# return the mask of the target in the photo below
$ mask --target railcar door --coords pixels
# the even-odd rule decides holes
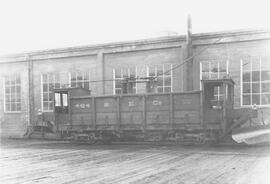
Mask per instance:
[[[54,96],[54,105],[55,119],[58,131],[59,130],[64,130],[69,124],[69,108],[68,91],[55,91]]]
[[[225,131],[227,126],[227,111],[233,109],[233,88],[234,82],[230,79],[218,79],[216,80],[204,80],[202,81],[204,98],[203,111],[204,109],[204,122],[206,126],[207,129],[213,129]]]

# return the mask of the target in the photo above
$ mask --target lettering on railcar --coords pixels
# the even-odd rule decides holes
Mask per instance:
[[[136,106],[135,102],[133,101],[129,101],[128,104],[129,107],[132,107]]]
[[[80,104],[75,104],[75,107],[78,108],[84,109],[85,108],[90,108],[90,104],[88,103],[84,104],[86,103],[82,103]]]
[[[192,99],[182,99],[181,102],[182,100],[182,104],[186,104],[187,105],[192,103]]]
[[[153,100],[152,105],[156,106],[161,105],[162,105],[162,101],[157,100]]]
[[[109,107],[110,105],[110,103],[108,102],[104,102],[104,107]]]

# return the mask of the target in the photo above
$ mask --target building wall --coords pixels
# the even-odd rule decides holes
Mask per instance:
[[[145,77],[147,72],[147,66],[170,64],[174,66],[179,66],[173,72],[173,91],[186,91],[185,84],[190,82],[186,75],[187,68],[185,50],[185,37],[173,37],[171,38],[155,39],[124,43],[112,44],[89,47],[72,48],[32,53],[26,54],[30,57],[25,59],[25,55],[17,55],[5,58],[0,60],[0,75],[1,79],[0,86],[0,107],[1,136],[21,137],[25,133],[27,125],[30,121],[29,116],[29,104],[33,104],[32,114],[33,118],[32,123],[36,121],[36,116],[39,109],[42,109],[42,74],[50,74],[59,73],[61,84],[70,84],[70,73],[78,71],[91,71],[90,81],[96,81],[91,83],[91,91],[92,95],[100,95],[113,94],[113,69],[118,68],[126,68],[137,67],[137,73],[139,77]],[[200,72],[201,61],[229,61],[229,74],[233,79],[235,83],[235,108],[242,108],[240,102],[241,86],[240,88],[241,70],[240,61],[247,61],[262,58],[270,61],[270,37],[256,33],[252,34],[248,33],[244,35],[240,34],[226,35],[228,33],[215,36],[211,34],[205,35],[198,35],[193,37],[193,52],[195,56],[193,59],[192,72],[193,90],[199,90],[201,77]],[[20,113],[4,113],[4,90],[3,77],[14,74],[20,74],[21,82],[22,109]],[[262,108],[264,117],[266,123],[270,123],[270,108],[266,106]],[[53,112],[43,110],[47,121],[53,121]],[[29,98],[29,85],[28,81],[32,76],[33,84],[31,89],[33,92],[33,98]],[[32,75],[29,75],[29,61],[33,62]],[[213,44],[220,36],[225,36],[217,43]],[[261,113],[258,122],[261,122],[262,118]]]
[[[27,62],[22,62],[18,63],[11,63],[7,64],[3,63],[0,63],[0,80],[1,78],[0,86],[1,90],[0,91],[0,114],[1,132],[1,136],[4,136],[9,137],[7,136],[16,137],[20,137],[26,132],[28,121],[28,72],[27,68],[28,64]],[[4,98],[5,100],[4,91],[4,81],[5,77],[15,75],[15,74],[20,76],[21,80],[21,112],[12,112],[4,113]]]
[[[241,103],[241,72],[242,68],[241,63],[242,61],[242,65],[252,62],[256,63],[259,67],[261,61],[263,64],[262,68],[268,68],[270,72],[270,40],[257,40],[255,41],[248,41],[228,43],[218,44],[213,45],[209,48],[207,48],[204,52],[199,55],[195,57],[194,62],[194,85],[196,90],[200,88],[199,78],[200,80],[200,62],[207,61],[228,61],[228,67],[229,77],[231,77],[235,83],[234,90],[234,108],[247,108],[251,106],[243,106],[243,103]],[[270,105],[259,106],[259,110],[260,110],[258,119],[255,121],[260,122],[265,121],[265,123],[270,123]],[[195,47],[195,52],[199,52],[200,50],[204,49],[210,45],[200,45]]]
[[[105,76],[105,80],[111,80],[113,75],[113,69],[118,68],[137,68],[137,75],[140,77],[146,77],[147,73],[147,66],[160,65],[167,64],[171,64],[174,66],[179,65],[182,61],[182,53],[181,48],[168,48],[149,50],[138,51],[126,52],[113,53],[105,54],[104,56]],[[173,91],[182,91],[183,80],[181,74],[181,68],[177,68],[177,69],[173,71]],[[105,83],[106,88],[105,89],[105,94],[113,94],[113,81],[109,81]]]

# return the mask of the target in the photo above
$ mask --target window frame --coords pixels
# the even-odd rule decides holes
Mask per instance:
[[[226,63],[226,75],[229,75],[229,61],[228,59],[226,60],[206,60],[200,61],[200,90],[202,90],[201,80],[203,80],[203,72],[202,70],[203,66],[203,62],[208,62],[208,77],[209,75],[208,79],[210,80],[214,78],[211,78],[212,74],[213,73],[217,73],[217,79],[221,79],[220,72],[220,62],[225,61]],[[215,98],[216,96],[218,101],[222,99],[223,98],[223,94],[220,94],[220,87],[218,87],[217,92],[217,94],[214,94],[214,96]],[[213,62],[217,62],[217,70],[218,68],[217,72],[212,72],[211,62],[212,64]],[[223,71],[222,73],[224,73]]]
[[[22,90],[21,85],[22,87],[21,82],[22,82],[21,79],[21,75],[19,74],[15,74],[11,75],[5,76],[3,78],[3,83],[4,91],[3,90],[4,99],[3,97],[4,102],[3,100],[4,108],[4,113],[11,114],[16,113],[14,114],[19,113],[23,112],[22,111]],[[19,83],[20,89],[20,93],[19,91],[20,96],[20,100],[19,102],[15,101],[15,105],[16,103],[20,103],[20,110],[18,111],[19,110],[14,111],[8,110],[6,108],[6,78],[13,78],[11,77],[15,77],[15,85],[14,83],[15,89],[15,99],[17,99],[16,94],[17,96],[16,89],[17,84],[16,81],[16,77],[19,77],[20,81],[20,85]]]
[[[80,87],[78,86],[77,86],[78,82],[78,81],[81,82],[82,82],[82,88],[84,88],[84,83],[87,82],[88,82],[89,86],[88,90],[91,90],[91,71],[89,70],[90,71],[73,71],[69,72],[69,87],[72,87],[72,82],[73,82],[75,81],[72,81],[72,73],[76,72],[75,73],[76,79],[75,84],[76,84],[75,88],[76,87]],[[83,74],[82,77],[83,77],[82,80],[79,80],[78,79],[78,73],[82,73]],[[88,80],[84,80],[84,76],[85,78],[84,73],[87,72],[88,74]]]
[[[43,94],[44,94],[43,83],[44,85],[43,80],[43,75],[53,75],[53,84],[55,88],[56,79],[56,75],[60,75],[58,76],[59,78],[59,85],[61,89],[62,87],[61,81],[60,77],[61,77],[60,73],[54,72],[56,73],[52,72],[48,72],[50,73],[42,73],[41,76],[41,108],[42,112],[53,112],[53,109],[44,109],[44,103],[43,105],[44,101]],[[48,91],[46,91],[46,93],[50,93],[49,86],[49,82],[45,83],[48,85]],[[52,102],[54,107],[54,100]],[[50,102],[49,100],[45,102]],[[53,97],[54,99],[54,96]]]
[[[162,92],[156,92],[159,93],[169,93],[173,92],[173,64],[171,63],[166,63],[162,64],[158,64],[150,66],[148,64],[147,69],[147,77],[150,77],[150,67],[154,67],[155,71],[155,76],[152,76],[158,78],[157,75],[158,77],[158,73],[157,71],[159,66],[162,66],[162,75],[160,75],[162,78],[162,86],[157,86],[157,90],[158,88],[162,88]],[[166,77],[170,77],[171,81],[170,79],[170,84],[172,85],[168,86],[165,86],[165,79]],[[165,71],[165,65],[170,65],[170,74],[166,74],[164,73],[168,71]],[[166,88],[168,88],[169,87],[171,88],[170,92],[166,92],[165,89]]]
[[[113,68],[113,95],[119,94],[117,92],[116,94],[116,89],[119,89],[122,91],[122,87],[121,90],[120,88],[116,88],[116,80],[123,80],[124,76],[123,78],[124,73],[123,71],[124,69],[128,69],[128,76],[130,77],[131,72],[130,71],[131,67],[122,67],[124,68],[120,68],[120,73],[121,77],[120,78],[116,78],[116,68]],[[137,66],[135,66],[135,77],[136,79],[138,75],[137,74]],[[135,93],[132,94],[137,94],[138,90],[137,92],[137,83],[134,84],[136,84],[135,89]],[[136,80],[137,82],[137,79]]]
[[[240,106],[243,107],[253,107],[254,104],[252,102],[252,95],[254,94],[259,95],[260,103],[261,104],[256,104],[256,106],[263,107],[270,107],[270,103],[268,104],[262,104],[262,94],[269,94],[270,96],[270,92],[268,92],[262,93],[262,71],[267,71],[262,68],[262,59],[260,58],[258,59],[248,60],[249,63],[250,61],[250,67],[248,71],[249,73],[250,71],[250,81],[248,82],[244,82],[243,80],[243,76],[244,70],[243,72],[244,63],[242,58],[240,61]],[[253,62],[256,62],[254,61],[259,61],[259,81],[253,82],[252,79],[252,72],[258,70],[253,70]],[[243,95],[246,94],[250,95],[250,105],[247,105],[243,104]],[[252,90],[252,83],[259,83],[259,93],[254,93]],[[250,86],[250,93],[243,93],[243,84],[249,84]],[[268,81],[263,81],[265,82],[270,83],[270,80],[266,80]],[[269,70],[270,72],[270,69]]]

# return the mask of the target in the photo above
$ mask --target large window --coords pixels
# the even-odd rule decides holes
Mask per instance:
[[[122,92],[122,80],[126,78],[134,78],[136,81],[137,75],[137,68],[135,67],[131,67],[133,68],[121,68],[113,69],[113,93],[116,94],[121,94]],[[130,92],[131,93],[136,93],[137,91],[137,84],[135,83],[132,84],[132,88]]]
[[[5,99],[5,109],[4,107],[5,112],[20,112],[21,110],[21,80],[19,75],[15,75],[13,76],[9,76],[4,78],[4,85],[5,91],[4,95]]]
[[[155,77],[157,81],[157,92],[161,93],[166,92],[172,92],[172,78],[173,68],[172,64],[164,64],[162,65],[156,65],[148,66],[147,69],[147,76],[150,77]]]
[[[70,75],[70,83],[71,87],[79,87],[87,89],[90,89],[90,72],[88,71],[84,72],[82,71],[78,71],[74,72],[71,72]]]
[[[221,79],[227,77],[228,73],[228,61],[224,60],[218,61],[213,60],[215,61],[205,61],[201,62],[201,79]]]
[[[61,86],[60,83],[60,75],[57,73],[50,73],[46,74],[42,74],[41,78],[42,84],[42,110],[45,111],[49,111],[53,110],[53,89],[62,87]]]
[[[242,60],[241,63],[241,86],[242,92],[241,97],[242,105],[270,105],[270,62],[267,60],[256,59],[258,60]]]
[[[216,60],[212,60],[210,61],[202,61],[201,64],[201,79],[203,80],[214,79],[218,79],[227,78],[228,74],[228,64],[229,64],[227,60],[222,60],[218,61]],[[223,96],[222,91],[223,91],[222,87],[215,87],[214,90],[214,96],[215,100],[222,100]]]

